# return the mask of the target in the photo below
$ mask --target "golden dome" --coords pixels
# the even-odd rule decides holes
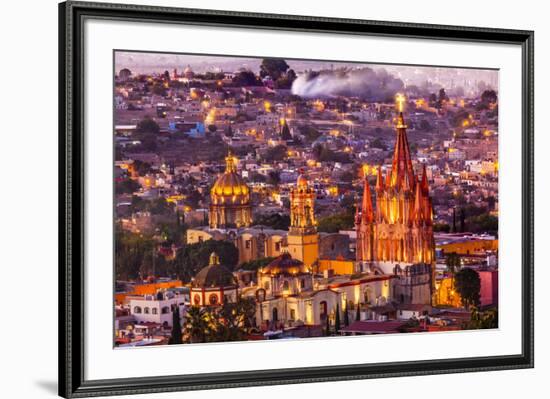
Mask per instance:
[[[226,158],[226,170],[216,181],[211,190],[211,199],[214,204],[224,203],[231,204],[249,204],[249,188],[243,178],[237,173],[236,168],[238,160],[230,154]]]

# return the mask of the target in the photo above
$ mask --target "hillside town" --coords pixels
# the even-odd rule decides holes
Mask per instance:
[[[451,70],[418,83],[384,67],[361,64],[354,66],[322,65],[313,61],[265,59],[255,61],[258,67],[230,69],[227,63],[194,69],[191,61],[178,67],[135,71],[129,66],[117,67],[114,88],[114,215],[115,246],[114,343],[117,348],[186,343],[278,339],[494,328],[498,325],[498,71],[491,71],[494,80],[475,79],[476,71]]]

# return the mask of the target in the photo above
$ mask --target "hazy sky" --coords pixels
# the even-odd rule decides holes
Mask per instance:
[[[479,81],[483,81],[494,88],[498,88],[498,71],[493,70],[458,68],[429,67],[396,65],[382,65],[378,64],[320,61],[295,60],[287,59],[287,63],[298,73],[308,69],[316,70],[343,67],[349,67],[353,68],[368,67],[375,69],[383,68],[402,79],[405,84],[419,84],[427,80],[440,84],[446,87],[459,86],[473,86]],[[185,67],[189,66],[196,72],[200,73],[219,70],[233,72],[241,68],[247,68],[257,72],[262,58],[228,57],[222,56],[187,55],[181,54],[124,52],[117,52],[115,56],[115,68],[117,72],[123,68],[128,68],[134,73],[160,73],[166,70],[172,71],[176,67],[180,73]]]

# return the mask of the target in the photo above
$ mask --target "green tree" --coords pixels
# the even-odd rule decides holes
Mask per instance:
[[[463,304],[466,308],[470,308],[472,306],[478,306],[480,301],[480,281],[479,274],[475,270],[468,268],[463,268],[455,274],[454,281],[455,287],[461,298]]]
[[[451,227],[449,224],[445,223],[434,223],[433,228],[434,232],[444,232],[449,233],[451,228]]]
[[[446,255],[446,262],[447,270],[452,274],[450,275],[454,275],[460,267],[461,266],[461,262],[460,257],[458,254],[453,252]]]
[[[256,271],[261,268],[268,265],[270,263],[276,258],[273,257],[265,257],[257,259],[246,262],[244,262],[239,265],[239,269]]]
[[[205,241],[187,245],[178,251],[175,261],[175,269],[177,274],[182,281],[188,282],[204,267],[208,265],[211,253],[215,252],[219,255],[221,263],[232,270],[237,264],[238,260],[238,250],[231,242],[218,240],[214,240],[210,239]]]
[[[289,68],[289,66],[284,59],[276,58],[267,58],[262,60],[260,67],[260,76],[263,77],[269,76],[274,80],[272,81],[277,81]]]
[[[233,83],[237,86],[257,86],[261,85],[261,83],[253,72],[249,70],[243,70],[236,74],[233,78]]]
[[[171,337],[169,341],[170,344],[181,344],[182,342],[182,330],[178,307],[177,305],[173,307],[172,312],[172,316],[173,324],[171,332]]]
[[[255,314],[255,300],[252,298],[245,298],[239,297],[236,302],[225,301],[220,308],[211,311],[213,323],[212,329],[213,333],[210,337],[210,341],[223,342],[245,340],[249,330],[253,326]]]
[[[125,179],[119,182],[116,182],[115,187],[115,192],[117,195],[122,194],[130,194],[135,192],[139,190],[141,186],[136,181],[129,179]]]
[[[335,233],[341,230],[345,230],[353,228],[354,224],[354,216],[352,212],[347,211],[320,218],[318,221],[318,231],[321,232],[331,233]]]
[[[273,170],[268,173],[268,177],[267,182],[272,185],[277,186],[281,183],[280,171],[276,170]]]
[[[147,277],[143,274],[148,274],[151,268],[152,260],[152,254],[154,250],[155,244],[150,236],[142,235],[129,232],[124,230],[117,224],[115,231],[115,238],[114,242],[115,248],[115,274],[117,280],[134,280],[143,277]]]
[[[466,323],[466,329],[489,329],[498,328],[498,309],[489,309],[481,313],[478,308],[472,308],[470,321]]]
[[[498,97],[496,91],[491,89],[492,90],[487,90],[483,91],[480,98],[482,102],[486,104],[495,103],[498,101]]]
[[[273,147],[269,147],[264,156],[264,159],[269,162],[277,161],[281,161],[285,159],[287,155],[287,147],[283,145],[278,145]]]
[[[152,151],[156,149],[157,145],[156,140],[159,133],[160,129],[159,125],[150,117],[147,116],[139,122],[136,127],[135,135],[141,142],[143,148]]]
[[[289,69],[285,74],[275,81],[275,88],[280,89],[289,89],[291,88],[294,81],[297,77],[296,73],[293,69]]]
[[[256,225],[261,225],[270,227],[274,229],[284,230],[288,230],[290,223],[290,219],[289,215],[285,214],[277,213],[271,213],[273,214],[261,215],[255,216],[254,221]]]
[[[468,230],[475,233],[490,233],[494,234],[498,233],[498,217],[488,214],[484,214],[482,215],[470,217],[466,219],[466,225],[468,226]]]
[[[347,302],[346,302],[344,310],[344,326],[349,326],[349,317],[348,306]]]
[[[326,323],[325,326],[325,336],[330,336],[330,321],[328,315],[326,315],[325,318]]]
[[[209,326],[206,309],[196,306],[192,306],[187,312],[185,320],[185,325],[184,329],[187,341],[191,343],[202,343],[207,342],[207,338],[209,334]]]
[[[348,153],[334,151],[327,147],[321,144],[316,144],[313,149],[312,153],[316,160],[322,162],[331,162],[350,163],[352,162],[350,158]]]

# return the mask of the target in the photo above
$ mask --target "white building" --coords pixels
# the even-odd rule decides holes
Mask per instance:
[[[174,306],[178,307],[181,320],[185,315],[189,299],[187,295],[181,295],[168,291],[166,292],[158,292],[157,294],[131,298],[129,302],[130,308],[130,313],[135,319],[137,323],[157,323],[160,325],[172,327],[172,310]]]

